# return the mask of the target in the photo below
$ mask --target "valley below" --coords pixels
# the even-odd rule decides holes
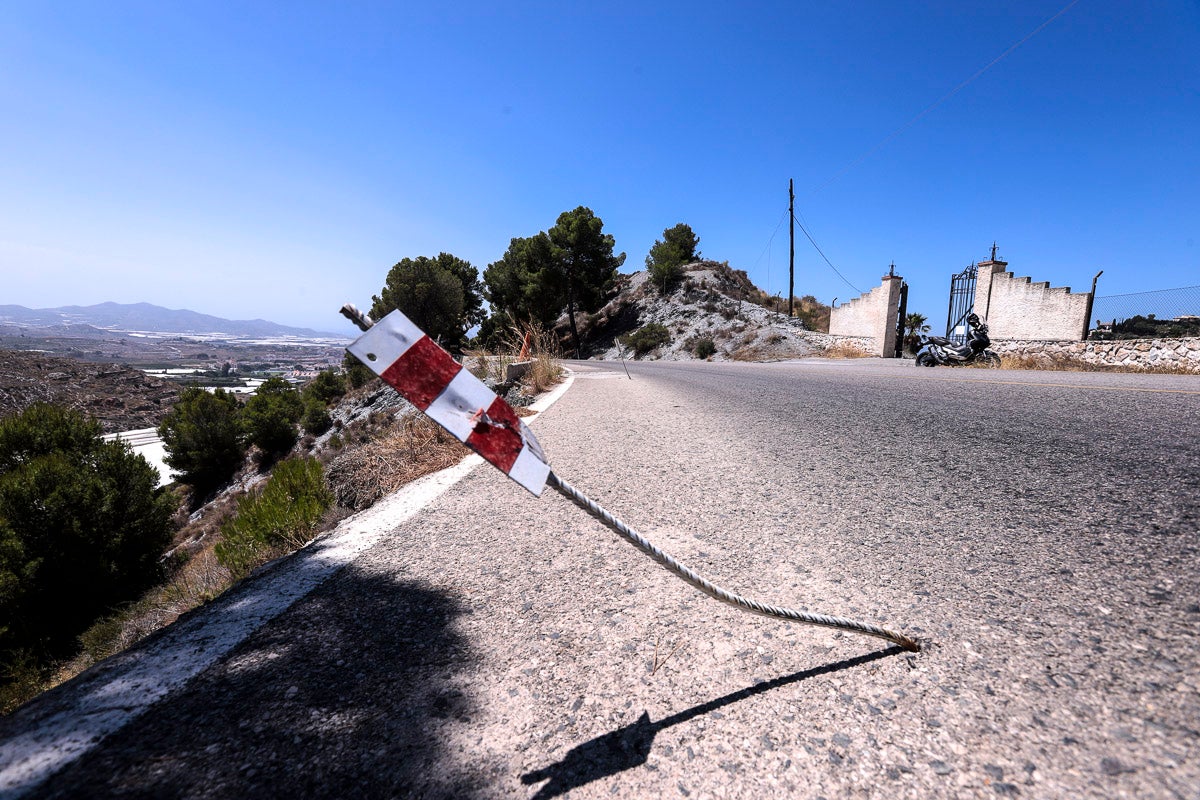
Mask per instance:
[[[302,380],[341,363],[345,343],[335,339],[304,339],[297,337],[255,338],[211,334],[198,336],[145,332],[136,334],[90,329],[85,333],[0,326],[0,416],[16,413],[35,402],[52,402],[80,410],[99,420],[106,434],[158,425],[177,399],[181,388],[187,385],[220,386],[234,391],[255,380],[275,374]]]

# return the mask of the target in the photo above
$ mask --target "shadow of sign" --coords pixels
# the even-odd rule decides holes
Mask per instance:
[[[449,731],[477,713],[466,687],[477,659],[453,625],[457,616],[472,612],[451,593],[426,585],[363,571],[351,565],[186,685],[37,788],[29,797],[224,798],[290,797],[381,798],[418,796],[467,798],[479,796],[480,777],[444,745]]]
[[[534,784],[549,779],[534,796],[535,800],[544,800],[564,794],[583,785],[642,765],[647,761],[654,738],[660,731],[757,695],[812,678],[856,667],[891,656],[908,652],[898,647],[890,648],[784,676],[733,692],[677,713],[656,722],[651,721],[648,713],[644,711],[637,721],[583,743],[570,750],[561,761],[523,775],[521,779],[524,784]]]

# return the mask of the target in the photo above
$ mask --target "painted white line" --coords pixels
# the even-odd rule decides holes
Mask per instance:
[[[72,681],[42,696],[4,720],[3,728],[17,733],[0,742],[0,798],[19,798],[99,743],[102,738],[119,730],[173,690],[178,689],[383,538],[485,462],[473,454],[452,467],[418,479],[364,511],[344,520],[334,530],[252,579],[164,630],[146,645],[108,659]],[[569,373],[567,380],[530,407],[540,414],[560,398],[574,381]]]

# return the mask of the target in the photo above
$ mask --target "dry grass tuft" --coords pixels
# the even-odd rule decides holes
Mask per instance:
[[[849,344],[843,343],[835,343],[816,355],[827,358],[846,358],[850,359],[871,357],[870,355],[859,348]]]
[[[490,353],[484,350],[464,350],[464,366],[480,379],[495,384],[505,383],[507,366],[520,361],[532,361],[530,368],[520,380],[521,385],[529,394],[537,394],[562,381],[563,371],[558,362],[561,358],[561,348],[555,332],[536,323],[511,326],[496,353]]]
[[[409,416],[383,436],[343,452],[331,461],[327,471],[328,481],[339,505],[356,510],[367,508],[383,496],[422,476],[453,465],[469,453],[467,449],[442,428],[423,415],[414,414]]]
[[[485,350],[463,350],[463,365],[476,377],[483,381],[488,382],[498,383],[504,380],[507,367],[516,360],[514,355],[505,350],[492,355]]]
[[[532,394],[540,393],[562,381],[563,370],[559,363],[561,353],[557,339],[552,332],[536,324],[527,324],[514,331],[515,340],[510,345],[515,344],[518,354],[523,344],[528,343],[528,354],[532,362],[529,370],[521,380],[522,385]]]
[[[763,353],[757,348],[740,348],[729,352],[727,356],[731,361],[746,362],[761,362],[767,360]]]

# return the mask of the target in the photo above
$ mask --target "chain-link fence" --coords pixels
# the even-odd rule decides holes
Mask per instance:
[[[1200,286],[1187,287],[1094,298],[1090,338],[1097,339],[1153,338],[1164,337],[1200,336]]]

